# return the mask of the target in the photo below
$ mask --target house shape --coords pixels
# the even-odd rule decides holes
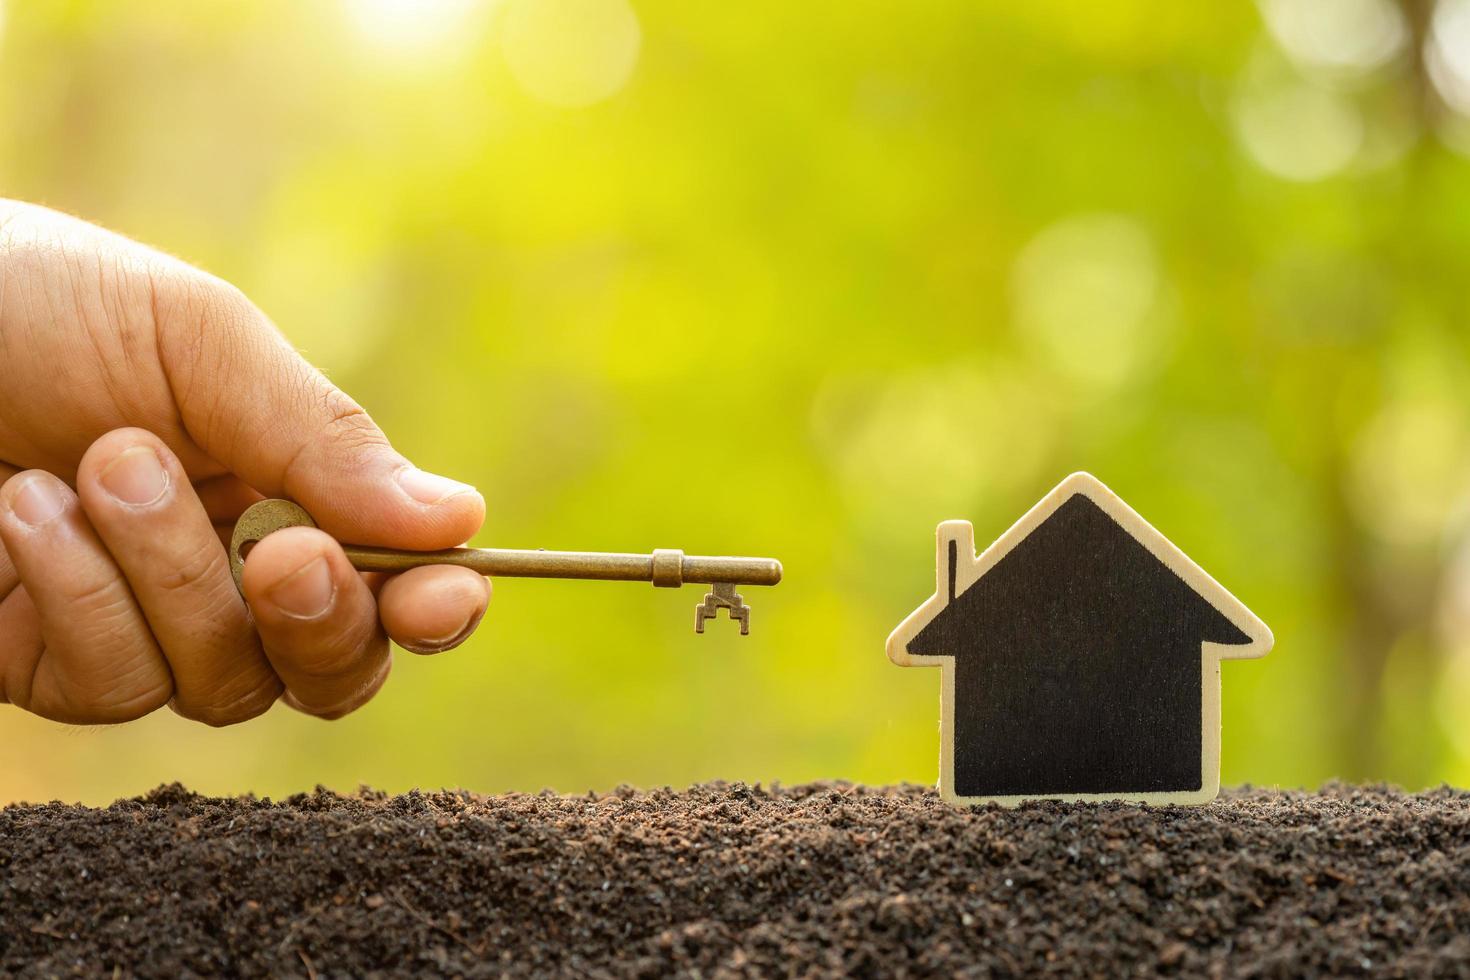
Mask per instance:
[[[887,642],[887,657],[900,666],[940,666],[942,673],[939,790],[947,801],[963,805],[992,802],[1010,806],[1031,799],[1197,804],[1214,799],[1219,789],[1221,659],[1260,658],[1272,648],[1273,636],[1265,624],[1097,479],[1079,472],[1066,478],[983,553],[976,555],[971,523],[947,520],[937,527],[937,591],[894,630]]]

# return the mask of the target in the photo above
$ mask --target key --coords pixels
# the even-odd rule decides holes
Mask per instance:
[[[657,588],[675,588],[687,583],[709,584],[711,590],[696,608],[695,632],[703,634],[705,622],[724,608],[730,621],[740,623],[742,636],[749,634],[750,608],[736,590],[741,586],[774,586],[782,579],[781,562],[766,558],[690,556],[677,549],[658,549],[649,554],[642,554],[463,548],[421,552],[345,544],[342,549],[355,569],[366,572],[399,572],[426,565],[451,564],[469,568],[485,576],[635,581],[651,582]],[[240,588],[245,557],[256,543],[277,530],[295,526],[317,526],[308,512],[289,500],[269,499],[250,506],[236,522],[228,556],[236,585]]]

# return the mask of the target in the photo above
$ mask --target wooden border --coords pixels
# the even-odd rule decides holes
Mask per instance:
[[[968,520],[943,521],[937,528],[936,592],[898,625],[886,642],[887,657],[899,666],[938,666],[942,670],[939,790],[944,800],[957,805],[992,803],[1013,807],[1026,800],[1101,801],[1120,800],[1152,804],[1202,804],[1218,795],[1221,734],[1220,707],[1220,661],[1224,659],[1255,659],[1271,651],[1275,639],[1266,624],[1095,477],[1082,471],[1069,475],[982,553],[975,555],[973,526]],[[960,595],[1069,499],[1079,493],[1088,497],[1157,558],[1251,639],[1249,644],[1202,643],[1201,789],[1193,791],[1157,793],[976,797],[959,797],[954,794],[954,728],[955,661],[953,657],[910,655],[906,645],[949,603],[949,542],[955,541],[960,557],[955,570],[954,595]]]

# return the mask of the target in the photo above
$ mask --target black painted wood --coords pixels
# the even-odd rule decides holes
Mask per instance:
[[[1202,641],[1241,645],[1251,640],[1086,496],[1076,493],[975,583],[955,596],[956,548],[950,543],[948,592],[954,599],[908,643],[909,654],[955,657],[954,791],[957,796],[996,796],[1184,792],[1201,788]]]

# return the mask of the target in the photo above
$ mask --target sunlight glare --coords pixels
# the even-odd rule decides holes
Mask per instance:
[[[362,37],[375,48],[405,60],[437,59],[463,45],[472,34],[467,28],[476,15],[486,8],[488,0],[346,0],[346,12]]]

